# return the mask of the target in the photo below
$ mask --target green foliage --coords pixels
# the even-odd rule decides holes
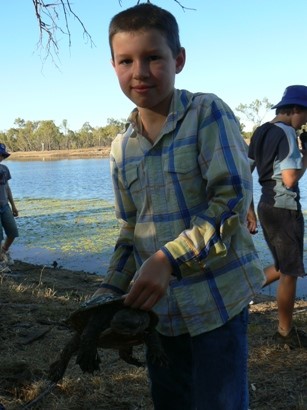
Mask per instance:
[[[268,98],[266,97],[265,97],[261,100],[257,99],[252,102],[249,104],[243,104],[241,103],[235,110],[241,113],[245,116],[247,120],[251,122],[255,126],[252,128],[255,128],[261,125],[262,121],[266,114],[273,106],[273,104],[269,102]]]
[[[254,131],[251,131],[247,132],[243,132],[243,137],[244,139],[249,141],[251,139],[253,132]]]
[[[5,132],[0,132],[0,142],[5,143],[11,152],[24,151],[39,151],[44,150],[49,151],[54,150],[73,149],[109,146],[116,135],[124,129],[124,121],[112,119],[108,119],[108,124],[104,127],[92,127],[89,122],[84,123],[82,127],[79,131],[73,131],[68,128],[68,122],[64,119],[61,125],[57,126],[53,120],[31,121],[26,121],[18,117],[14,123],[14,127]]]

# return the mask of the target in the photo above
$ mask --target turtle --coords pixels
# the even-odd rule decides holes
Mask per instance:
[[[67,342],[56,361],[51,364],[49,368],[48,379],[56,383],[63,377],[70,360],[73,354],[77,354],[76,364],[78,364],[83,372],[92,373],[96,370],[100,370],[99,364],[101,361],[98,352],[98,348],[115,349],[119,351],[119,357],[128,363],[137,366],[144,366],[141,362],[133,356],[133,346],[144,344],[147,346],[147,354],[148,360],[160,366],[168,366],[167,358],[161,344],[158,333],[155,329],[158,323],[158,316],[152,311],[146,311],[125,306],[123,297],[112,293],[104,293],[93,297],[85,302],[64,321],[69,327],[75,331],[71,339]]]

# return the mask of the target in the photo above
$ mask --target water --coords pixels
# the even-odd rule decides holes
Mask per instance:
[[[25,199],[45,199],[43,198],[65,200],[102,199],[114,203],[114,198],[110,175],[109,160],[107,157],[102,159],[75,159],[44,161],[6,161],[12,175],[12,179],[10,183],[15,200],[21,201]],[[263,265],[266,266],[272,263],[272,259],[264,240],[260,229],[258,234],[253,237]],[[307,176],[306,173],[300,182],[302,208],[307,211]],[[307,279],[299,279],[297,296],[304,297],[307,295]],[[260,189],[255,172],[254,177],[254,196],[255,206],[257,205],[260,195]],[[87,267],[89,272],[97,272],[97,266],[101,261],[91,258],[91,261]],[[275,295],[276,291],[276,283],[265,289],[265,294]],[[18,253],[23,251],[16,241],[12,250],[13,257],[13,248],[18,249]],[[66,268],[77,268],[69,260]],[[307,249],[304,253],[305,266],[307,267]],[[28,258],[28,261],[35,262]],[[305,218],[307,223],[307,213]]]
[[[10,184],[15,199],[19,200],[28,199],[41,199],[45,198],[54,199],[104,199],[110,201],[114,200],[110,175],[109,159],[69,159],[67,160],[37,161],[7,161],[12,177]]]

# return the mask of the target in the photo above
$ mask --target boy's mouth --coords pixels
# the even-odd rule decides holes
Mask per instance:
[[[139,85],[141,86],[136,86],[132,87],[132,91],[133,90],[137,92],[141,92],[139,93],[147,91],[152,88],[153,88],[153,86],[145,85]]]

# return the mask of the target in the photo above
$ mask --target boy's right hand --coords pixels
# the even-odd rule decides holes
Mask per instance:
[[[167,257],[162,251],[158,251],[143,263],[131,288],[124,301],[125,305],[144,310],[151,310],[154,305],[163,297],[167,290],[172,272],[172,267]]]

